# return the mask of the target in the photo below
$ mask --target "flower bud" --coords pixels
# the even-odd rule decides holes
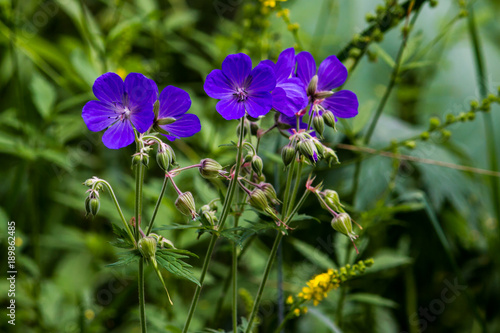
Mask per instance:
[[[132,166],[136,166],[140,163],[141,163],[145,166],[148,167],[149,163],[149,155],[145,153],[137,153],[133,155],[132,160]]]
[[[352,239],[356,239],[358,236],[353,232],[352,227],[352,222],[350,216],[346,213],[341,213],[332,219],[331,224],[332,228],[337,231],[347,236]]]
[[[330,165],[333,163],[334,164],[338,164],[340,163],[338,157],[333,149],[329,148],[330,147],[325,147],[325,151],[323,155],[324,160]]]
[[[267,198],[267,197],[264,191],[258,188],[255,188],[249,195],[248,203],[253,207],[260,210],[265,211],[269,209],[269,204]]]
[[[253,157],[253,153],[250,152],[245,156],[244,161],[243,163],[247,163],[251,162]]]
[[[312,140],[302,140],[298,142],[297,147],[300,154],[308,158],[313,164],[317,162],[318,158],[316,147],[313,142]]]
[[[294,160],[296,153],[295,149],[289,144],[288,144],[282,148],[281,154],[284,165],[287,166]]]
[[[257,136],[258,130],[259,130],[259,126],[258,123],[254,122],[250,122],[250,127],[251,135],[256,136]]]
[[[209,206],[207,205],[206,205],[201,208],[200,212],[201,222],[204,226],[213,226],[217,224],[218,220],[217,216],[215,215],[215,211],[211,210]]]
[[[271,184],[267,183],[263,183],[260,187],[260,188],[265,194],[269,202],[270,202],[275,205],[279,203],[279,198],[278,200],[277,194],[274,188]]]
[[[191,217],[193,220],[197,215],[195,209],[195,204],[194,199],[192,194],[188,190],[188,192],[181,193],[176,200],[175,203],[176,208],[184,215]]]
[[[171,150],[165,149],[164,147],[160,148],[160,146],[159,146],[157,151],[156,158],[157,163],[161,169],[167,172],[169,171],[172,161],[172,157]]]
[[[323,192],[324,198],[325,203],[332,209],[337,212],[342,211],[343,211],[341,202],[340,201],[338,193],[336,191],[327,189]],[[327,207],[322,207],[325,208]]]
[[[91,187],[95,184],[97,180],[100,180],[95,176],[91,178],[86,180],[83,184],[84,185],[90,187]]]
[[[314,128],[321,138],[322,136],[323,138],[324,127],[325,129],[325,123],[323,117],[318,114],[316,114],[313,118],[312,120]]]
[[[318,139],[314,138],[312,139],[318,153],[319,157],[323,157],[325,152],[325,147]]]
[[[167,118],[163,118],[157,119],[157,124],[160,125],[166,125],[174,123],[176,120],[175,118],[171,117],[165,117]]]
[[[151,259],[155,257],[155,255],[157,247],[157,241],[155,237],[149,236],[148,237],[144,237],[139,240],[138,244],[138,248],[141,253],[145,259]]]
[[[335,128],[336,120],[335,122],[335,117],[332,112],[328,110],[324,110],[322,116],[325,124],[330,127],[333,128]]]
[[[243,127],[243,136],[245,137],[247,135],[248,131],[248,129],[246,125],[246,120],[245,123]],[[238,136],[239,138],[240,136],[240,132],[241,124],[238,124],[236,131],[236,132]]]
[[[429,121],[429,130],[434,130],[438,127],[440,126],[440,122],[439,118],[435,117],[431,117]]]
[[[252,158],[251,165],[254,172],[259,176],[262,174],[263,166],[263,162],[261,158],[257,155],[254,155]]]
[[[216,161],[212,159],[207,158],[202,160],[201,159],[200,164],[199,171],[202,177],[207,179],[216,178],[217,178],[222,170],[222,166]]]
[[[314,75],[309,83],[308,87],[307,88],[307,95],[310,96],[314,96],[316,92],[318,83],[318,76],[316,75]]]

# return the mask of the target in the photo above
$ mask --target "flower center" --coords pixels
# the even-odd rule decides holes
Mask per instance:
[[[238,102],[241,102],[246,100],[247,98],[247,93],[245,89],[243,88],[237,88],[236,92],[233,95],[237,98]]]
[[[122,121],[130,118],[131,111],[130,110],[128,107],[125,107],[122,113],[120,114],[119,119]]]

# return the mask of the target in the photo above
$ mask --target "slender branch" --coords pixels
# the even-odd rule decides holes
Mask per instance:
[[[161,202],[168,184],[169,177],[165,176],[164,179],[160,194],[157,201],[151,218],[146,234],[146,236],[150,234],[151,231],[158,211],[161,204]]]
[[[147,331],[146,319],[145,308],[145,293],[144,288],[145,290],[144,275],[144,258],[141,258],[139,262],[138,282],[139,296],[140,321],[141,325],[141,331],[142,333],[146,333]]]
[[[235,191],[237,187],[238,177],[241,166],[243,149],[244,133],[244,125],[245,117],[240,118],[240,131],[238,143],[238,148],[236,160],[236,164],[234,174],[230,182],[228,191],[224,203],[218,227],[218,231],[222,231],[225,223],[230,211]],[[199,281],[201,286],[197,286],[191,303],[186,321],[182,332],[187,333],[193,316],[197,306],[204,281],[215,245],[219,235],[213,232],[202,268],[201,276]]]

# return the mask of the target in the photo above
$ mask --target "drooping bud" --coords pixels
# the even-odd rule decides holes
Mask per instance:
[[[322,136],[323,138],[324,127],[325,129],[325,123],[323,117],[321,116],[318,113],[314,115],[312,120],[314,128],[321,138]]]
[[[289,143],[282,148],[281,154],[283,162],[285,166],[285,167],[289,165],[295,159],[296,151]]]
[[[250,122],[250,125],[251,135],[256,136],[257,136],[259,128],[259,126],[257,122]]]
[[[305,139],[307,140],[302,140],[298,142],[297,146],[299,153],[307,158],[314,164],[318,161],[318,156],[316,148],[312,140],[311,140]]]
[[[275,205],[281,202],[278,200],[277,194],[274,188],[271,184],[267,183],[263,183],[260,187],[260,188],[265,194],[269,202],[270,202]]]
[[[339,196],[337,192],[333,190],[328,189],[324,191],[323,190],[324,199],[325,203],[332,209],[337,212],[343,212],[342,204],[340,202]],[[322,206],[324,205],[321,202]]]
[[[138,248],[141,253],[145,259],[149,260],[155,258],[155,255],[157,247],[157,240],[152,236],[148,236],[140,239],[138,243]]]
[[[324,110],[322,116],[325,124],[330,127],[335,129],[335,125],[336,123],[334,114],[330,111],[328,110]]]
[[[254,155],[252,158],[251,165],[254,172],[259,176],[262,174],[263,166],[263,162],[261,158],[257,155]]]
[[[332,219],[331,224],[332,228],[337,231],[347,236],[352,240],[357,238],[358,236],[353,232],[352,227],[352,222],[350,216],[346,213],[341,213]]]
[[[249,152],[245,157],[243,163],[247,163],[251,162],[253,157],[253,153],[251,152]]]
[[[317,139],[313,137],[312,139],[318,153],[319,157],[323,158],[325,151],[325,146]]]
[[[329,167],[332,163],[334,164],[338,164],[340,163],[338,157],[333,149],[329,148],[330,147],[325,147],[325,150],[323,156],[324,160],[329,164]]]
[[[172,164],[172,154],[173,150],[172,149],[168,149],[165,147],[169,147],[168,145],[164,144],[158,146],[156,157],[157,164],[159,165],[161,169],[167,172],[169,171]]]
[[[147,153],[139,152],[141,153],[137,153],[132,156],[132,166],[136,166],[140,163],[147,167],[149,166],[149,156]]]
[[[200,161],[200,165],[199,170],[201,176],[207,179],[217,178],[222,170],[222,166],[216,161],[212,159],[207,158]]]
[[[187,191],[188,192],[181,193],[176,200],[175,203],[176,208],[184,215],[191,217],[193,220],[197,215],[195,209],[195,204],[193,196],[191,192]]]
[[[318,83],[318,76],[316,75],[314,75],[311,79],[307,88],[307,95],[310,96],[314,96],[316,92]]]
[[[218,221],[218,219],[216,215],[215,216],[215,211],[211,209],[209,205],[206,205],[202,206],[199,213],[201,218],[200,220],[201,220],[202,225],[207,226],[214,226]]]
[[[267,197],[264,191],[258,188],[255,188],[249,195],[248,202],[251,206],[255,208],[260,210],[265,211],[269,209],[269,204],[267,198]]]
[[[95,176],[91,178],[86,180],[83,184],[84,185],[90,187],[91,187],[95,184],[97,180],[100,180]]]
[[[89,190],[90,192],[88,196],[85,201],[86,216],[90,216],[95,217],[97,214],[100,208],[100,204],[99,195],[97,191],[95,190]]]

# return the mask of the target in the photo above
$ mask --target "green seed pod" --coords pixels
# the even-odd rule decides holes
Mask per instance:
[[[285,167],[292,163],[295,158],[296,152],[294,148],[289,144],[286,144],[282,149],[281,154],[283,162],[285,166]]]
[[[195,209],[195,204],[194,199],[192,193],[188,191],[188,192],[181,193],[176,200],[175,203],[176,208],[184,215],[191,217],[193,220],[197,215]]]
[[[263,166],[263,162],[261,158],[257,155],[254,155],[252,158],[251,165],[254,172],[259,176],[262,174]]]
[[[144,237],[139,240],[138,244],[138,248],[141,253],[145,259],[149,260],[155,258],[155,255],[157,247],[157,241],[155,237],[149,236],[148,237]]]
[[[266,195],[262,189],[256,188],[249,194],[248,203],[253,207],[260,210],[265,211],[269,208],[269,204]]]
[[[202,177],[208,179],[217,178],[222,170],[222,166],[216,161],[212,159],[207,158],[202,160],[201,159],[200,164],[199,171]]]
[[[332,219],[331,224],[332,228],[337,231],[347,236],[352,239],[356,239],[357,235],[353,232],[352,227],[352,222],[350,216],[346,213],[341,213]]]
[[[335,117],[331,111],[327,110],[326,109],[323,113],[322,118],[323,116],[324,124],[332,128],[335,128],[335,123],[336,125],[335,118]]]
[[[325,122],[323,117],[318,114],[316,114],[313,118],[312,123],[313,121],[313,126],[316,131],[319,135],[321,137],[323,137],[323,134],[325,126]]]

